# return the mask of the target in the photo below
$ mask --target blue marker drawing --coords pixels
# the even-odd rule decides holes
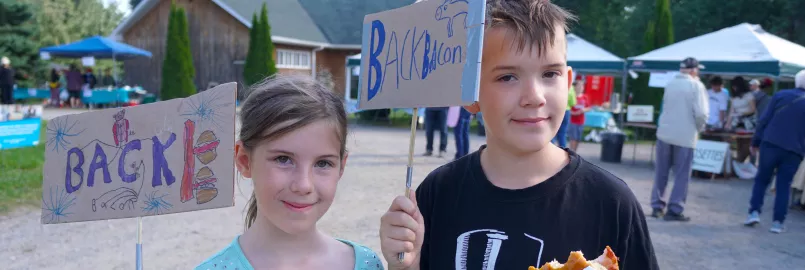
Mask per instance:
[[[43,205],[43,209],[46,213],[42,217],[43,220],[48,220],[47,224],[50,223],[59,222],[60,218],[63,218],[68,216],[73,213],[68,212],[69,208],[74,205],[76,198],[72,195],[68,194],[64,189],[56,188],[54,193],[54,188],[50,188],[49,196],[42,198]]]
[[[466,23],[467,7],[451,7],[455,4],[460,2],[469,5],[468,0],[445,0],[442,4],[438,6],[435,15],[436,21],[447,20],[447,28],[448,38],[453,36],[453,24],[456,17],[461,15],[465,15],[464,27],[466,30]]]
[[[167,211],[171,209],[174,206],[163,199],[165,197],[169,194],[164,194],[160,196],[156,196],[156,190],[150,194],[146,194],[146,199],[144,202],[145,206],[142,210],[150,215],[158,215]]]
[[[216,101],[227,100],[226,98],[217,96],[222,92],[216,92],[211,95],[199,95],[197,99],[188,99],[184,102],[188,102],[190,109],[183,112],[180,116],[186,116],[198,123],[200,127],[205,123],[209,123],[221,129],[220,123],[226,119],[218,119],[224,115],[219,111],[223,108],[231,104],[231,103],[216,104]]]
[[[62,118],[57,118],[52,121],[52,124],[49,124],[47,128],[47,132],[50,138],[46,141],[48,148],[52,147],[50,151],[54,151],[58,152],[60,148],[66,151],[69,144],[68,138],[80,135],[86,129],[79,131],[74,131],[73,129],[78,123],[78,121],[73,122],[69,122],[69,115]]]

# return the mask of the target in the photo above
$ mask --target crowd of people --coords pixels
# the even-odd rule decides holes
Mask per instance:
[[[84,106],[80,100],[84,91],[90,91],[98,87],[115,87],[117,84],[111,73],[111,69],[107,68],[99,81],[93,72],[93,68],[86,68],[82,73],[76,64],[71,64],[68,69],[61,70],[56,68],[51,69],[48,81],[48,85],[50,89],[50,99],[49,106],[56,107],[68,106],[72,108],[80,108]],[[62,91],[66,91],[67,96],[62,95]]]
[[[680,73],[668,83],[665,89],[657,133],[655,178],[651,196],[652,217],[675,221],[690,221],[689,217],[683,214],[691,175],[694,150],[701,134],[707,132],[742,132],[753,135],[751,139],[737,139],[738,152],[737,161],[742,162],[751,156],[751,162],[755,163],[755,158],[759,156],[757,172],[750,202],[749,213],[744,225],[755,226],[761,221],[759,216],[765,193],[776,170],[776,190],[773,221],[769,231],[779,234],[785,230],[784,222],[788,207],[792,180],[805,155],[805,125],[799,124],[805,116],[805,71],[798,72],[795,79],[795,89],[780,91],[770,96],[762,90],[763,86],[758,80],[747,81],[741,76],[733,78],[730,83],[731,92],[726,90],[720,77],[714,77],[709,80],[710,89],[706,90],[699,76],[699,70],[706,68],[694,58],[687,58],[681,64]],[[674,187],[667,202],[663,199],[671,170],[675,176]]]

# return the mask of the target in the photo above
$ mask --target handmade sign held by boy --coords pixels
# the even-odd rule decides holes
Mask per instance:
[[[47,224],[148,216],[234,206],[234,161],[236,83],[227,83],[189,97],[124,108],[119,108],[59,117],[48,122],[44,171],[41,223]]]
[[[361,72],[359,96],[359,106],[360,110],[371,109],[431,107],[469,105],[478,99],[479,76],[483,35],[483,28],[486,2],[482,0],[431,0],[418,2],[404,7],[365,16],[362,37]]]

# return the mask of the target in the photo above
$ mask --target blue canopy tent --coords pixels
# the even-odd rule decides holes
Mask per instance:
[[[93,36],[93,37],[67,44],[42,48],[40,49],[40,53],[43,52],[55,57],[74,58],[91,57],[103,59],[125,60],[137,57],[153,57],[150,52],[100,36]]]
[[[94,36],[81,40],[67,44],[41,48],[39,53],[48,53],[51,57],[74,58],[92,57],[102,59],[112,59],[113,61],[130,59],[138,57],[144,57],[151,58],[152,54],[145,50],[141,49],[100,36]],[[117,81],[117,68],[114,64],[113,75]]]

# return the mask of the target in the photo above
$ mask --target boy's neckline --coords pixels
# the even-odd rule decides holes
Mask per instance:
[[[481,163],[481,154],[487,146],[483,144],[480,149],[473,154],[470,160],[470,170],[473,170],[469,177],[475,177],[477,187],[481,188],[483,192],[482,196],[489,197],[494,200],[510,202],[515,201],[527,201],[541,198],[554,193],[554,191],[561,188],[569,182],[577,170],[582,159],[576,154],[565,149],[561,149],[567,153],[569,159],[568,163],[555,174],[547,179],[537,184],[528,187],[517,189],[508,189],[497,186],[491,182],[487,176]]]

